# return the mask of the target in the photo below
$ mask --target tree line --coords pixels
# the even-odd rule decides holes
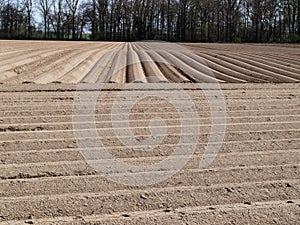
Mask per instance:
[[[171,41],[208,42],[300,42],[300,0],[0,0],[0,38],[11,39],[37,39],[82,40],[130,41],[150,39]]]

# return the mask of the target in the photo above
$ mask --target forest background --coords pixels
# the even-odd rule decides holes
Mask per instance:
[[[0,0],[0,39],[42,39],[65,40],[90,40],[113,41],[155,40],[189,42],[213,42],[246,43],[253,42],[257,43],[274,42],[286,42],[293,43],[300,42],[300,0]]]

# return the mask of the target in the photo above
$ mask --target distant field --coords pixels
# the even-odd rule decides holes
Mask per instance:
[[[300,50],[299,45],[220,44],[173,44],[144,42],[136,43],[0,41],[0,135],[0,224],[145,224],[149,225],[190,224],[298,224],[300,216],[300,85]],[[100,139],[104,146],[94,148],[90,145],[85,146],[86,150],[96,154],[104,148],[119,161],[139,167],[155,164],[169,157],[179,159],[188,158],[188,162],[169,179],[147,186],[131,186],[109,180],[106,176],[113,175],[125,178],[149,176],[146,172],[133,170],[102,173],[96,170],[83,156],[80,141]],[[209,144],[220,147],[218,154],[207,168],[199,168],[199,162]],[[125,145],[120,138],[127,143],[134,139],[141,143],[152,135],[162,142],[157,145],[149,143],[146,151],[136,150],[132,144]],[[190,155],[184,151],[179,154],[171,155],[184,135],[187,144],[195,143],[195,152]],[[167,129],[165,134],[152,132],[150,124],[152,118],[160,118],[166,123],[158,125]],[[157,179],[176,169],[177,164],[170,163],[170,168],[154,170]],[[112,109],[116,105],[126,106],[135,103],[125,120],[122,108]],[[89,126],[93,117],[97,138],[91,136]],[[111,161],[94,159],[99,164],[111,168]],[[191,113],[192,109],[184,97],[183,91],[194,105],[196,114]],[[198,126],[201,132],[187,132],[182,129]],[[133,135],[118,135],[115,132],[132,130]],[[212,135],[225,136],[222,140],[209,139]],[[225,126],[224,131],[212,131],[219,126]],[[77,94],[84,94],[80,101],[75,101]],[[199,118],[199,124],[193,123],[193,115]],[[107,83],[102,85],[77,84],[81,83]],[[76,136],[74,126],[83,137]],[[211,101],[215,101],[218,107],[211,107]],[[92,117],[89,110],[92,105],[94,111]],[[182,110],[176,110],[173,105],[180,106]],[[74,108],[80,108],[79,113],[74,113]],[[86,87],[78,92],[78,86]],[[186,115],[184,121],[179,115]],[[119,103],[115,100],[119,94]],[[94,103],[93,96],[98,96]],[[147,98],[140,100],[145,94]],[[74,121],[74,114],[78,120]],[[166,93],[169,97],[163,98]]]
[[[184,44],[180,46],[174,44],[146,42],[124,43],[100,42],[60,42],[20,41],[0,41],[0,83],[20,83],[24,82],[43,83],[59,82],[66,83],[77,83],[81,82],[92,83],[105,83],[109,82],[118,83],[143,82],[216,82],[296,82],[300,80],[300,45],[294,45],[272,44],[268,45],[250,44]],[[186,51],[182,46],[186,47],[194,52]]]

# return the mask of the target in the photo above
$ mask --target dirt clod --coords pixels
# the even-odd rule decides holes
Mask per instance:
[[[145,195],[143,194],[139,196],[141,197],[140,198],[144,199],[148,199],[149,198]]]
[[[172,210],[169,208],[162,210],[167,213],[171,212]]]

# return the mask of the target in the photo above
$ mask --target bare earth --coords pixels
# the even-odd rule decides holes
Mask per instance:
[[[298,224],[300,216],[300,89],[299,79],[300,51],[297,45],[251,45],[181,44],[197,53],[205,62],[188,61],[190,55],[177,55],[171,51],[167,54],[148,50],[150,43],[116,43],[34,42],[0,41],[0,50],[0,112],[0,224],[170,224]],[[167,81],[179,83],[195,104],[201,123],[196,151],[182,170],[166,181],[149,186],[137,187],[123,185],[110,181],[86,162],[82,156],[72,129],[73,104],[78,82],[93,83],[114,82],[103,86],[95,110],[96,127],[103,143],[115,157],[122,161],[136,165],[148,165],[160,161],[170,155],[180,139],[180,119],[174,107],[165,100],[150,98],[141,101],[132,108],[130,115],[130,124],[136,137],[142,139],[149,136],[149,120],[154,117],[162,117],[168,126],[172,127],[160,145],[152,151],[137,151],[121,143],[116,136],[112,127],[112,107],[117,95],[122,92],[128,94],[121,101],[132,101],[143,93],[161,93],[166,92],[159,86],[169,87]],[[203,94],[203,90],[209,90],[209,97],[215,98],[215,88],[206,83],[196,84],[187,82],[214,82],[206,68],[210,68],[221,87],[226,105],[226,132],[219,154],[208,168],[199,170],[199,161],[207,144],[212,125],[211,114],[207,98]],[[137,83],[126,89],[125,82],[153,83],[153,79],[147,75],[154,71],[160,84],[145,84]],[[141,63],[127,64],[133,56],[154,60]],[[174,94],[175,98],[182,106],[186,103],[180,99],[179,90],[170,89],[166,91]],[[157,63],[157,57],[164,57],[174,64]],[[101,57],[104,50],[111,54],[111,58]],[[157,176],[164,176],[165,170],[157,171]],[[98,88],[85,90],[92,93]],[[120,49],[111,51],[115,47]],[[187,74],[184,70],[192,72]]]
[[[300,80],[300,45],[273,45],[241,44],[186,44],[180,45],[176,44],[149,42],[123,43],[97,42],[61,42],[15,41],[0,41],[0,82],[12,84],[26,82],[31,82],[44,84],[52,82],[73,83],[83,82],[88,83],[102,83],[111,82],[115,83],[138,82],[198,82],[229,82],[233,83],[248,82],[296,82]],[[192,54],[187,49],[196,52]]]

